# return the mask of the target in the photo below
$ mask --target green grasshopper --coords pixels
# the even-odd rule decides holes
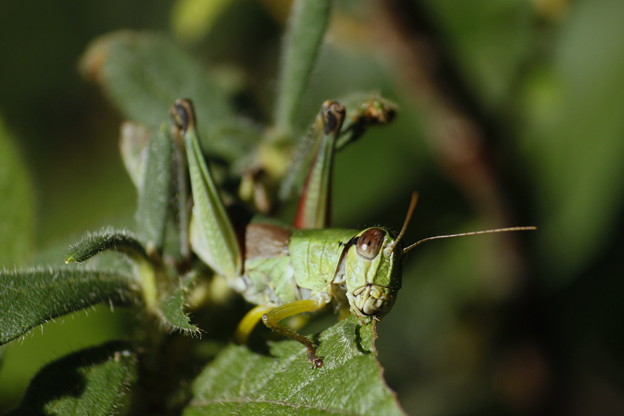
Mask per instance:
[[[192,106],[190,100],[178,100],[171,110],[178,137],[183,139],[187,155],[194,204],[190,232],[191,245],[195,253],[217,273],[226,277],[229,285],[251,303],[257,305],[247,313],[238,326],[235,336],[238,342],[244,342],[260,320],[269,328],[306,346],[308,359],[317,368],[323,366],[323,358],[316,355],[316,348],[312,341],[280,323],[284,319],[300,314],[317,311],[334,302],[344,313],[349,311],[363,322],[381,319],[391,309],[401,285],[401,264],[404,255],[419,244],[435,239],[498,232],[528,230],[535,227],[515,227],[426,238],[404,248],[402,239],[417,201],[417,194],[413,194],[403,226],[398,236],[383,227],[370,227],[363,230],[329,228],[329,201],[333,154],[345,117],[345,108],[337,102],[329,101],[324,103],[316,122],[317,142],[314,159],[307,176],[299,202],[293,227],[277,225],[272,222],[251,222],[246,226],[243,238],[237,235],[200,149]]]

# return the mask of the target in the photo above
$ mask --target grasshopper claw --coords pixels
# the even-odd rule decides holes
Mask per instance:
[[[324,363],[323,357],[318,357],[315,355],[315,351],[308,351],[308,359],[312,364],[314,369],[315,368],[319,368],[323,367]]]

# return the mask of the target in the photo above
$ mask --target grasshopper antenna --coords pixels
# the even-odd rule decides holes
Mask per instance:
[[[404,235],[411,220],[413,213],[418,201],[419,196],[417,192],[412,192],[410,201],[406,215],[400,232],[394,242],[387,248],[385,252],[391,253],[399,242],[400,242]],[[405,249],[403,252],[405,253]]]
[[[535,230],[538,228],[534,226],[520,226],[518,227],[511,227],[477,231],[455,234],[435,236],[422,239],[414,243],[403,249],[403,254],[405,254],[411,250],[415,247],[423,243],[433,240],[458,237],[471,236],[477,235],[499,233],[504,232],[527,231]]]

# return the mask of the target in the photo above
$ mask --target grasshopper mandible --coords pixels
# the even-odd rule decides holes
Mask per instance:
[[[323,358],[316,355],[316,348],[312,341],[280,323],[284,319],[303,313],[318,311],[334,301],[343,311],[348,310],[362,321],[379,320],[391,309],[401,285],[401,264],[404,255],[418,244],[435,239],[499,232],[529,230],[535,227],[514,227],[426,238],[404,248],[402,240],[417,201],[417,194],[413,193],[401,231],[398,235],[383,227],[370,227],[363,230],[328,228],[330,187],[334,148],[345,117],[345,107],[334,101],[324,102],[316,122],[318,137],[314,160],[306,178],[293,227],[283,226],[272,223],[252,222],[246,226],[243,238],[237,236],[199,146],[193,109],[190,100],[177,100],[171,111],[178,137],[183,138],[187,155],[194,205],[192,216],[190,238],[193,251],[217,273],[226,277],[229,285],[256,306],[247,313],[238,326],[235,337],[242,344],[260,320],[269,328],[305,345],[308,359],[317,368],[323,366]]]

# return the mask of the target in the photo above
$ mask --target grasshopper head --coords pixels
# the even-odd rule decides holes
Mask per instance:
[[[380,320],[391,308],[396,298],[397,293],[401,286],[402,273],[401,266],[402,257],[405,252],[401,243],[417,202],[417,194],[413,193],[401,231],[396,237],[387,229],[379,227],[372,227],[364,230],[356,235],[351,241],[352,245],[346,254],[345,272],[346,294],[352,313],[359,317],[372,317]]]
[[[345,273],[346,293],[352,313],[359,317],[368,317],[381,318],[391,309],[397,293],[401,286],[401,263],[402,251],[397,239],[386,229],[378,227],[372,227],[362,231],[355,236],[346,254]]]
[[[535,226],[509,227],[455,234],[435,236],[422,239],[404,248],[401,243],[417,202],[418,195],[413,192],[407,213],[400,233],[396,237],[387,229],[379,227],[372,227],[359,232],[350,242],[346,254],[344,266],[344,275],[347,292],[346,294],[352,313],[360,318],[381,318],[390,310],[396,298],[397,293],[401,286],[401,261],[403,256],[415,247],[425,242],[440,239],[506,232],[536,230]]]

